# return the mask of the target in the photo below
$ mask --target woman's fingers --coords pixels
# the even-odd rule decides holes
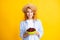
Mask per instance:
[[[25,32],[23,36],[24,38],[30,35],[26,32]]]
[[[36,35],[39,35],[39,32],[36,31]]]

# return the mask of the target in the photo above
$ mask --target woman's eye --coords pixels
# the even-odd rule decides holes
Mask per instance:
[[[29,11],[26,12],[29,13]]]
[[[27,11],[27,13],[34,13],[31,11]]]

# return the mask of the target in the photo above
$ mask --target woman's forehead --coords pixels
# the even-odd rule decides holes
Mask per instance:
[[[27,9],[27,11],[33,11],[31,9]]]

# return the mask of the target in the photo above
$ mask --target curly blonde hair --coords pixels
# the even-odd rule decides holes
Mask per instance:
[[[26,12],[27,14],[27,9],[31,9],[33,12],[33,19],[36,19],[36,13],[37,9],[36,6],[35,6],[31,4],[28,4],[24,6],[22,10],[24,12],[25,16],[25,20],[29,19],[28,18]]]

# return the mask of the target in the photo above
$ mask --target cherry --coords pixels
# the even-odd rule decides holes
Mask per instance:
[[[26,30],[29,32],[32,32],[37,30],[34,28],[30,28]]]

